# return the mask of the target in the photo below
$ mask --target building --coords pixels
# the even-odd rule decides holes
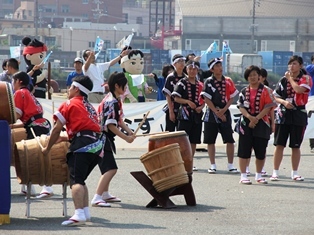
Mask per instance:
[[[314,51],[314,0],[299,0],[296,2],[292,1],[276,0],[269,1],[259,0],[240,0],[236,1],[230,0],[212,0],[208,1],[200,0],[176,0],[176,22],[182,22],[182,49],[206,50],[213,41],[217,41],[221,49],[222,41],[228,41],[233,52],[238,53],[255,53],[258,51],[291,51],[303,52]]]

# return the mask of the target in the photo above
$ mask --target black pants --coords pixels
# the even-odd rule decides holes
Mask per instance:
[[[314,148],[314,139],[312,137],[310,140],[309,138],[310,146],[311,149]]]

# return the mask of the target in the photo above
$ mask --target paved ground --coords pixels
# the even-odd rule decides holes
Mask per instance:
[[[54,185],[55,196],[46,200],[31,200],[31,218],[25,218],[26,205],[24,197],[19,195],[20,186],[17,182],[15,175],[15,169],[11,167],[12,202],[10,216],[12,223],[0,226],[0,234],[6,235],[23,233],[23,235],[62,234],[160,234],[257,234],[309,235],[314,233],[313,215],[314,211],[313,194],[314,178],[313,174],[314,164],[313,157],[308,146],[308,139],[303,145],[300,173],[307,179],[303,182],[293,182],[290,178],[290,166],[289,151],[285,152],[285,157],[280,171],[281,181],[271,182],[267,185],[239,185],[239,175],[231,175],[226,172],[226,162],[225,151],[222,147],[217,148],[217,174],[211,176],[207,172],[209,161],[206,152],[197,152],[195,159],[195,164],[200,170],[193,174],[193,186],[198,206],[192,207],[186,206],[183,196],[177,196],[170,198],[178,207],[174,209],[146,208],[146,204],[151,200],[150,194],[130,175],[131,171],[145,170],[139,159],[148,149],[136,150],[118,149],[117,162],[120,168],[111,185],[111,192],[122,199],[122,203],[112,204],[112,208],[91,208],[92,222],[82,227],[65,227],[59,226],[63,220],[61,198],[62,189],[60,185]],[[95,169],[87,181],[90,197],[92,197],[98,181],[99,171]],[[272,167],[272,157],[273,147],[269,145],[266,168],[270,174]],[[67,191],[69,196],[67,205],[69,217],[74,211],[69,188]],[[38,184],[35,188],[40,191]],[[253,160],[251,164],[253,172]]]

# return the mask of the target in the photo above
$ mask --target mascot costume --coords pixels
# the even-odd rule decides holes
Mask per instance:
[[[126,90],[124,94],[121,98],[122,98],[122,102],[126,103],[145,102],[146,97],[145,96],[146,93],[150,93],[152,91],[152,87],[149,87],[146,81],[146,77],[142,74],[144,67],[144,55],[142,51],[133,49],[129,51],[128,55],[124,56],[120,61],[120,65],[123,70],[128,81]]]
[[[45,69],[43,69],[44,64],[42,63],[46,56],[47,51],[47,47],[44,43],[39,41],[36,39],[31,40],[29,37],[24,37],[22,40],[23,45],[25,46],[23,52],[24,59],[27,66],[27,73],[31,71],[34,73],[32,74],[31,75],[33,84],[34,84],[35,89],[34,96],[40,98],[46,98],[46,93],[47,89],[46,87],[47,83],[48,71]],[[34,67],[36,65],[40,65],[40,69],[35,70]]]

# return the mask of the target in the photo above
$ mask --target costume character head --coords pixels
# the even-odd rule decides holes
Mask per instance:
[[[47,46],[42,42],[36,39],[30,40],[32,39],[28,37],[24,37],[22,40],[23,45],[25,46],[23,50],[23,55],[25,62],[27,66],[27,72],[31,71],[35,65],[40,65],[43,61],[45,59],[47,51]],[[43,73],[42,69],[38,69],[33,72],[32,77],[33,81],[32,81],[35,86],[35,91],[34,93],[35,97],[41,98],[45,98],[46,96],[46,89],[47,79],[46,81],[47,74],[47,70]]]

